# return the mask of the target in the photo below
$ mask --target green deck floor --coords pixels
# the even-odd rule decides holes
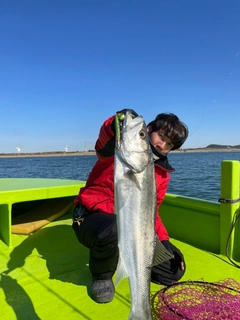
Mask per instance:
[[[130,307],[130,296],[127,278],[120,282],[116,289],[115,298],[111,303],[100,305],[92,301],[88,294],[91,283],[91,277],[88,268],[88,250],[81,246],[77,241],[71,227],[71,214],[69,213],[59,219],[49,224],[29,237],[16,235],[12,236],[12,247],[8,248],[2,241],[0,245],[0,319],[5,320],[21,319],[61,320],[69,319],[110,320],[121,320],[128,319]],[[171,240],[184,252],[187,265],[186,274],[182,280],[195,280],[216,281],[228,278],[233,278],[240,282],[240,270],[233,266],[221,257],[197,249],[175,240]],[[160,289],[159,285],[151,284],[151,292],[154,293]]]

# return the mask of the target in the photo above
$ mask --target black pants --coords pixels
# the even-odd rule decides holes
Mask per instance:
[[[72,225],[79,242],[86,247],[90,249],[89,266],[92,276],[96,279],[111,279],[117,267],[119,254],[118,246],[117,231],[116,216],[115,214],[111,214],[99,212],[95,212],[86,216],[80,226],[76,222]],[[180,270],[178,265],[176,265],[175,259],[171,259],[157,266],[152,267],[151,277],[153,282],[168,285],[181,279],[185,271]],[[177,251],[181,256],[183,261],[184,261],[182,253],[177,248],[171,244],[175,250],[172,251]]]

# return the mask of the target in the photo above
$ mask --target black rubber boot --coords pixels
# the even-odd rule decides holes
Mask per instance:
[[[93,300],[98,303],[107,303],[112,301],[113,299],[115,290],[114,285],[111,278],[107,280],[93,280],[91,291],[92,297]]]

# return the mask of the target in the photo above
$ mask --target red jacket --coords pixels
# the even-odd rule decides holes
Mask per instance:
[[[100,130],[99,136],[95,146],[98,159],[91,172],[90,173],[85,187],[81,188],[79,194],[75,200],[75,204],[80,203],[84,204],[88,210],[105,212],[110,214],[114,214],[114,158],[115,138],[113,125],[114,115],[105,121]],[[165,227],[160,219],[158,210],[165,196],[170,178],[169,172],[174,171],[174,170],[168,163],[167,157],[164,156],[154,162],[156,182],[157,192],[156,230],[156,232],[160,240],[168,240],[169,236]]]

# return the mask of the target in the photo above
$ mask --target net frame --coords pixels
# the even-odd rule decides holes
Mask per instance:
[[[237,307],[236,313],[238,314],[238,318],[234,317],[229,317],[223,319],[239,319],[240,319],[240,284],[234,279],[227,279],[217,282],[207,282],[203,280],[191,280],[179,282],[174,283],[166,287],[164,287],[151,296],[151,307],[154,320],[164,319],[169,320],[170,318],[159,318],[160,313],[159,309],[164,308],[168,310],[168,315],[171,315],[171,320],[172,319],[177,319],[194,320],[197,318],[194,318],[184,315],[184,313],[178,310],[174,309],[168,301],[168,297],[172,296],[176,298],[178,293],[171,293],[171,289],[178,287],[180,292],[182,287],[183,288],[188,286],[188,290],[191,290],[190,286],[194,289],[198,288],[197,289],[201,288],[203,294],[213,293],[221,299],[221,295],[226,294],[233,297],[233,303],[238,302],[236,303]],[[215,318],[209,317],[207,315],[203,317],[197,319],[222,319],[224,318],[220,317]],[[183,304],[184,306],[184,300],[182,300]],[[179,293],[182,295],[185,293]]]

